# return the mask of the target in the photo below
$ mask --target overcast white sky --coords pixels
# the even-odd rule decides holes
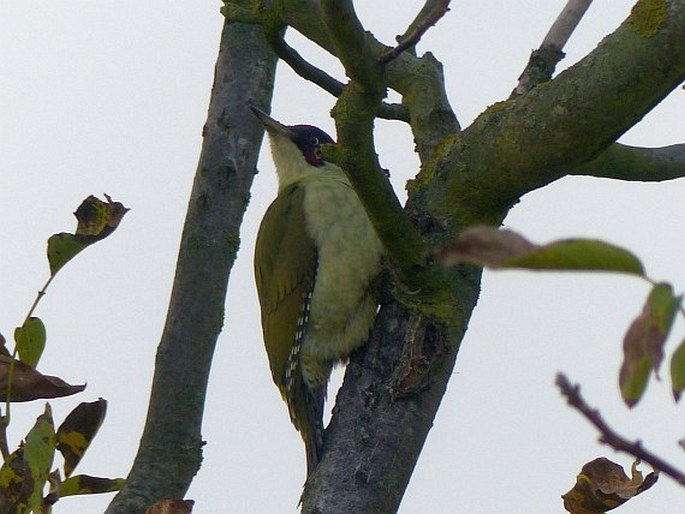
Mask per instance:
[[[44,243],[50,234],[75,228],[72,212],[86,195],[106,192],[132,209],[115,235],[82,253],[61,272],[36,312],[47,324],[48,345],[39,369],[74,383],[89,382],[84,394],[51,402],[58,424],[77,403],[103,397],[109,401],[108,417],[78,471],[94,475],[125,476],[137,447],[146,409],[154,355],[164,321],[182,223],[199,152],[222,22],[218,3],[148,0],[27,2],[0,0],[0,331],[9,338],[48,275]],[[645,399],[631,412],[621,403],[617,383],[623,333],[641,307],[649,287],[634,278],[619,276],[486,272],[481,297],[447,393],[400,510],[402,514],[466,512],[479,514],[564,512],[559,497],[570,488],[582,463],[604,454],[628,467],[632,460],[597,444],[594,430],[566,406],[552,383],[559,369],[582,384],[584,394],[619,431],[685,468],[685,457],[675,441],[685,436],[683,406],[673,404],[668,380],[651,383]],[[225,326],[216,351],[204,423],[205,461],[187,496],[196,500],[196,514],[294,512],[304,475],[304,450],[270,377],[262,344],[251,266],[254,238],[259,220],[275,193],[275,177],[266,144],[244,226],[240,258],[232,273]],[[526,196],[506,222],[538,243],[570,236],[598,237],[630,248],[642,258],[652,278],[674,282],[677,292],[685,289],[684,181],[644,185],[573,177]],[[463,127],[488,105],[508,96],[532,49],[536,48],[565,1],[453,1],[452,10],[423,40],[418,51],[432,50],[445,66],[450,98]],[[272,114],[286,123],[309,123],[334,132],[328,113],[335,101],[280,66]],[[685,140],[685,94],[680,88],[621,140],[634,145],[661,146]],[[631,0],[596,1],[568,45],[564,67],[576,62],[627,16]],[[417,167],[408,130],[401,123],[377,122],[378,150],[399,195]],[[422,2],[356,2],[369,28],[388,44],[402,31]],[[654,488],[618,511],[624,513],[681,513],[685,492],[664,476]],[[16,406],[9,436],[15,446],[43,408],[40,402]],[[102,512],[110,495],[94,499],[68,498],[56,504],[55,513]],[[291,34],[289,40],[317,63],[342,78],[339,68]]]

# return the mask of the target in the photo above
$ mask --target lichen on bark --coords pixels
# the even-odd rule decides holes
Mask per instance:
[[[628,21],[628,25],[634,32],[643,37],[651,37],[657,34],[665,19],[666,15],[666,5],[665,0],[639,0],[632,9]]]

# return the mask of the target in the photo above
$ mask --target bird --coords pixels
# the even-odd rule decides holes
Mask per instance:
[[[310,125],[284,125],[256,107],[249,106],[266,128],[278,180],[278,193],[262,219],[255,242],[254,268],[256,285],[260,306],[263,337],[273,379],[287,405],[291,421],[302,437],[305,448],[307,478],[313,472],[323,455],[323,410],[329,378],[334,365],[346,362],[350,354],[365,343],[373,326],[378,308],[377,287],[384,252],[382,244],[359,198],[342,168],[321,158],[321,145],[336,143],[325,131]]]

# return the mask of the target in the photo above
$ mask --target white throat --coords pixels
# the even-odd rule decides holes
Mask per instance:
[[[325,162],[322,166],[313,166],[307,162],[298,146],[287,138],[282,136],[269,134],[270,145],[272,156],[278,176],[278,188],[279,192],[294,182],[300,180],[313,176],[320,175],[334,175],[341,178],[346,179],[344,172],[337,166],[333,164]]]

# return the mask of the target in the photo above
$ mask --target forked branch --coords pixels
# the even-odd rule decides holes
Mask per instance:
[[[334,109],[334,115],[340,145],[332,160],[344,169],[367,211],[388,253],[393,259],[404,281],[413,289],[426,285],[424,275],[426,260],[425,249],[417,231],[408,218],[380,166],[374,144],[373,129],[373,119],[387,88],[383,66],[379,64],[374,46],[356,15],[352,1],[322,0],[321,5],[324,21],[328,27],[341,62],[351,80],[342,93]]]
[[[435,25],[449,10],[449,6],[450,0],[428,0],[412,25],[405,36],[401,37],[397,46],[382,54],[379,59],[380,64],[386,64],[397,57],[406,50],[416,45],[429,28]]]
[[[315,84],[335,97],[339,97],[343,90],[344,84],[333,77],[323,70],[313,65],[305,59],[293,48],[285,41],[280,31],[277,33],[269,35],[269,40],[272,47],[280,59],[287,63],[295,73],[306,80]],[[383,119],[403,121],[409,123],[409,118],[408,109],[403,105],[383,102],[379,105],[377,115]]]

